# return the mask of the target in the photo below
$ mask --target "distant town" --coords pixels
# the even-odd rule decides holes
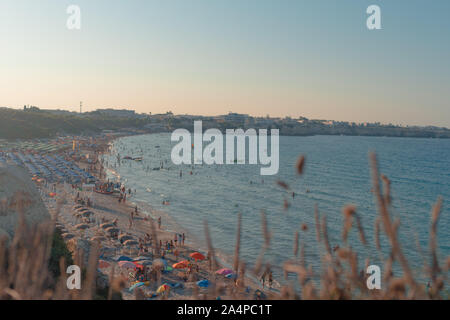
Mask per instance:
[[[50,110],[26,105],[22,109],[0,108],[0,139],[12,139],[45,138],[74,134],[79,135],[93,135],[101,133],[118,131],[134,133],[147,133],[170,132],[178,128],[184,128],[192,131],[194,120],[202,120],[204,130],[211,128],[217,128],[222,130],[239,128],[246,129],[250,128],[261,129],[280,129],[280,135],[299,136],[323,135],[378,136],[401,137],[450,138],[450,132],[448,128],[432,126],[403,126],[391,124],[371,123],[360,123],[330,120],[310,119],[303,117],[294,118],[288,117],[256,117],[246,114],[231,112],[227,114],[215,116],[205,116],[182,114],[176,115],[169,111],[162,114],[140,113],[127,109],[99,109],[87,112],[77,112],[62,110]]]

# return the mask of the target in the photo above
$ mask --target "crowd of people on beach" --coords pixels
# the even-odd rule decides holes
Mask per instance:
[[[210,252],[202,258],[202,262],[189,256],[194,251],[185,246],[187,235],[183,232],[171,232],[164,230],[161,216],[155,218],[158,232],[155,234],[149,231],[153,226],[151,225],[152,217],[144,213],[144,209],[128,200],[137,193],[120,182],[103,179],[97,175],[98,179],[93,190],[99,194],[110,195],[112,203],[118,203],[122,217],[116,214],[108,219],[108,215],[101,218],[97,215],[96,228],[100,233],[107,228],[100,224],[112,224],[116,233],[104,232],[106,247],[110,247],[112,253],[108,253],[104,259],[114,266],[120,264],[112,255],[116,257],[118,252],[131,258],[130,262],[135,262],[136,267],[128,269],[122,268],[120,273],[128,278],[130,288],[138,282],[145,282],[151,291],[156,284],[160,285],[164,281],[195,283],[200,280],[210,279],[210,272],[216,273],[218,265]],[[86,193],[74,191],[75,199],[77,203],[90,207],[92,206],[92,199],[96,202],[105,201],[110,197],[91,194],[86,197]],[[272,286],[272,273],[268,270],[262,277],[262,286]],[[227,278],[232,280],[236,288],[242,286],[237,282],[243,280],[237,274]],[[89,166],[89,172],[104,170],[96,168],[98,164]],[[179,262],[187,263],[182,269],[174,266]],[[140,258],[149,260],[150,264],[140,263]],[[158,266],[157,260],[163,260],[164,267]],[[126,244],[128,240],[134,241],[132,245]],[[169,200],[164,200],[163,204],[169,205]],[[109,205],[101,204],[100,210]],[[183,172],[180,170],[180,178],[183,178]],[[101,162],[99,167],[103,167],[103,160]],[[192,171],[185,173],[193,175]],[[80,186],[73,186],[74,190]]]

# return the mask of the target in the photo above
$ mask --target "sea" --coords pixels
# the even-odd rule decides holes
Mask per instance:
[[[347,245],[358,253],[358,262],[361,270],[366,262],[379,265],[383,270],[384,262],[391,250],[386,236],[381,236],[381,251],[377,250],[375,244],[375,222],[378,215],[373,192],[369,160],[369,152],[376,152],[380,172],[391,180],[392,219],[400,219],[399,235],[403,251],[417,277],[427,282],[423,265],[430,263],[429,246],[432,207],[441,196],[443,201],[438,227],[438,253],[442,263],[450,254],[450,139],[436,139],[347,136],[281,136],[279,143],[279,173],[272,176],[260,176],[260,165],[241,164],[217,165],[174,165],[171,160],[171,152],[174,144],[169,133],[122,137],[112,142],[110,154],[103,155],[110,180],[119,180],[135,192],[131,200],[139,204],[141,209],[149,214],[153,208],[162,216],[163,225],[176,232],[186,232],[188,242],[206,252],[205,224],[207,224],[213,245],[217,250],[219,258],[224,265],[231,265],[236,244],[238,219],[241,213],[240,257],[251,269],[262,251],[264,236],[262,224],[262,212],[266,218],[270,244],[263,257],[264,264],[271,266],[277,283],[296,280],[294,275],[285,276],[282,268],[285,261],[297,261],[300,257],[295,255],[295,233],[299,234],[299,247],[303,247],[305,263],[319,276],[324,265],[324,245],[316,241],[314,210],[316,205],[321,217],[326,217],[330,247],[345,246],[342,240],[343,217],[342,210],[346,205],[354,205],[362,223],[367,241],[366,245],[361,243],[357,229],[353,228],[350,232]],[[302,154],[305,158],[304,174],[298,175],[295,168],[298,159]],[[280,180],[289,186],[289,191],[279,185]],[[142,161],[124,160],[125,155]],[[397,265],[394,269],[402,272]]]

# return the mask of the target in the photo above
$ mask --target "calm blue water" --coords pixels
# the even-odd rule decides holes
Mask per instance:
[[[381,173],[390,177],[393,202],[392,214],[401,219],[400,234],[405,254],[415,270],[419,273],[423,258],[427,259],[431,207],[440,195],[444,198],[443,208],[439,225],[439,247],[441,259],[450,254],[449,218],[450,184],[450,140],[370,137],[319,136],[307,137],[280,137],[280,170],[277,176],[260,176],[258,165],[216,165],[176,166],[171,163],[170,156],[172,144],[168,133],[121,138],[113,143],[113,156],[105,156],[108,163],[113,166],[117,152],[122,156],[143,157],[144,162],[125,161],[114,169],[126,185],[138,191],[135,200],[143,201],[168,213],[174,224],[181,226],[188,232],[189,239],[201,247],[205,248],[203,220],[208,221],[214,246],[221,249],[223,259],[229,262],[234,248],[238,212],[242,213],[241,257],[251,265],[255,261],[262,244],[261,210],[265,210],[272,235],[270,250],[265,254],[265,261],[279,267],[284,260],[293,259],[294,233],[300,231],[300,241],[305,247],[307,261],[319,273],[321,260],[317,254],[320,249],[315,242],[314,217],[314,207],[316,203],[322,216],[326,213],[331,246],[341,244],[342,218],[341,208],[347,204],[354,204],[361,215],[369,245],[365,247],[360,242],[355,229],[351,231],[350,244],[361,253],[360,257],[361,265],[367,257],[371,263],[379,263],[381,255],[374,249],[374,222],[377,214],[371,186],[368,156],[369,151],[377,151]],[[299,178],[295,173],[294,166],[300,153],[306,156],[305,174]],[[288,183],[297,194],[294,198],[276,184],[277,179]],[[387,239],[381,238],[384,254],[388,252]],[[288,211],[283,210],[284,198],[292,205]],[[299,230],[302,222],[310,226],[307,232]],[[159,166],[163,160],[165,170],[156,171],[151,169]],[[162,200],[170,200],[170,206],[162,205]],[[275,274],[281,275],[281,269],[275,269]],[[184,177],[178,177],[181,169]],[[423,252],[418,249],[418,242]]]

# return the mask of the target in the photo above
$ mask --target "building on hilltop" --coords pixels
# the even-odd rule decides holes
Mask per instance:
[[[134,110],[118,109],[114,109],[108,108],[110,109],[97,109],[96,112],[109,116],[115,117],[119,117],[134,118],[138,116]]]

